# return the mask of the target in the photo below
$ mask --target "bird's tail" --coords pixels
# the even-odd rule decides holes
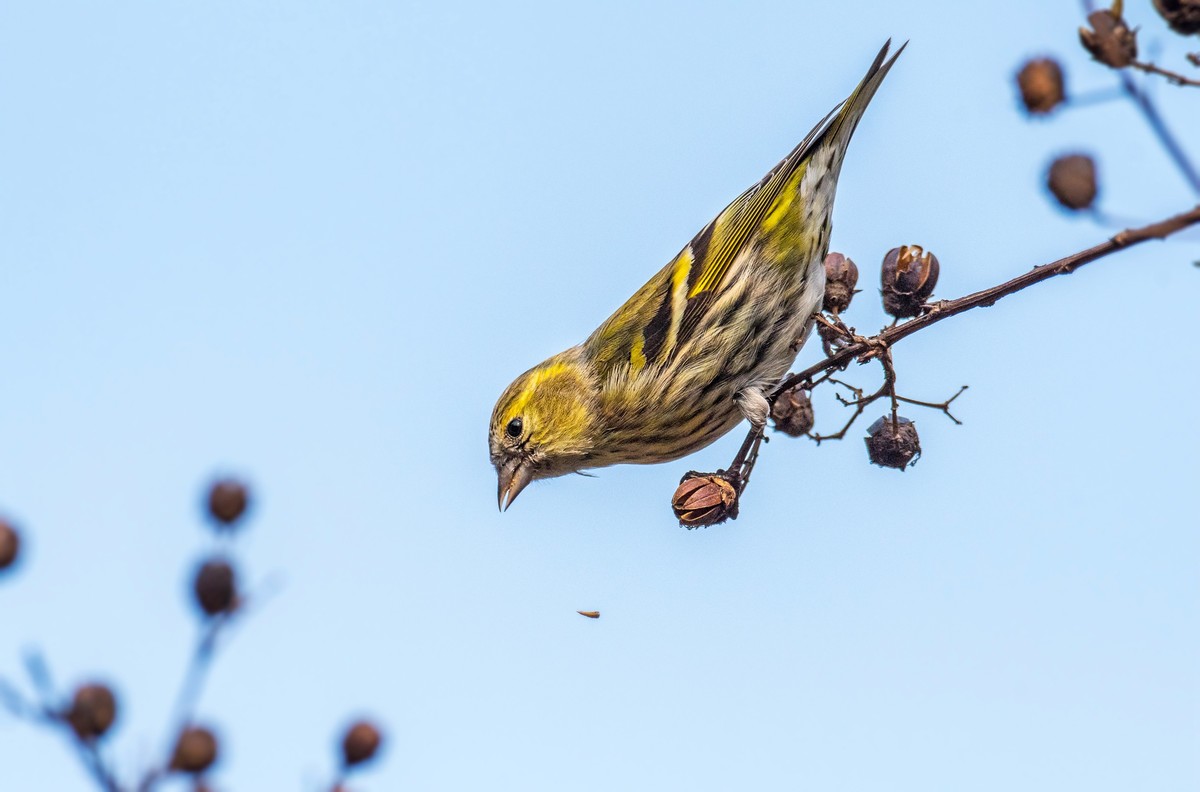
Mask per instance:
[[[820,134],[818,144],[831,142],[843,147],[847,145],[858,123],[877,90],[896,60],[906,47],[908,42],[903,43],[890,58],[887,57],[891,42],[890,38],[880,50],[865,76],[852,93],[834,112],[835,113],[824,132]]]

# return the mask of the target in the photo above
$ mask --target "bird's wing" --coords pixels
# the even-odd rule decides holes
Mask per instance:
[[[885,65],[884,61],[890,42],[882,48],[866,75],[849,98],[824,117],[806,137],[757,183],[740,195],[690,241],[681,252],[622,306],[585,343],[602,376],[625,365],[634,374],[650,364],[668,361],[674,351],[688,341],[710,306],[737,278],[731,274],[739,254],[776,220],[776,214],[798,212],[799,187],[812,152],[828,139],[841,141],[848,137],[899,51]]]

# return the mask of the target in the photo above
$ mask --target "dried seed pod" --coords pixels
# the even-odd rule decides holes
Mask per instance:
[[[1064,78],[1062,68],[1056,60],[1049,58],[1040,58],[1027,61],[1017,74],[1017,82],[1023,105],[1029,113],[1037,115],[1048,114],[1065,101]]]
[[[1097,195],[1096,167],[1093,158],[1082,154],[1073,154],[1059,157],[1052,162],[1047,175],[1048,188],[1061,205],[1073,211],[1083,210],[1091,207]]]
[[[793,437],[803,436],[813,428],[814,422],[814,414],[809,392],[797,385],[778,396],[772,406],[771,417],[775,425],[775,429]]]
[[[379,729],[371,723],[366,721],[359,721],[350,726],[343,737],[342,750],[344,766],[349,767],[355,766],[371,759],[379,748],[382,738]]]
[[[899,415],[894,425],[889,415],[885,415],[873,423],[868,429],[868,436],[865,440],[870,460],[876,465],[904,470],[921,452],[918,434],[912,421]]]
[[[823,348],[827,355],[832,355],[836,349],[843,345],[845,340],[841,334],[834,328],[819,322],[817,324],[817,332],[822,341]]]
[[[213,483],[210,489],[208,497],[208,512],[223,527],[230,527],[244,515],[249,503],[249,493],[247,487],[242,483],[233,479],[222,479]]]
[[[206,615],[211,616],[231,611],[237,607],[236,573],[230,563],[223,558],[215,557],[205,561],[197,571],[193,585],[196,602]]]
[[[1087,17],[1092,29],[1080,28],[1079,32],[1081,43],[1094,59],[1113,68],[1125,68],[1137,59],[1136,31],[1130,29],[1120,14],[1119,1],[1114,10],[1097,10]]]
[[[209,769],[218,757],[218,742],[212,731],[205,727],[186,727],[180,734],[174,749],[170,765],[171,770],[192,774],[200,774]]]
[[[738,515],[738,490],[728,476],[720,473],[704,474],[692,471],[684,476],[672,499],[673,512],[681,524],[689,529],[700,526],[705,527],[721,523],[728,519],[735,519]]]
[[[916,245],[906,245],[891,249],[884,258],[881,270],[882,295],[884,308],[887,313],[898,318],[918,316],[936,286],[940,268],[937,258]]]
[[[1188,35],[1200,33],[1200,0],[1154,0],[1154,4],[1159,13],[1173,30],[1183,35]]]
[[[0,572],[12,566],[17,560],[20,550],[20,536],[15,527],[0,517]]]
[[[826,277],[826,282],[823,305],[825,311],[836,315],[846,310],[852,299],[858,276],[858,269],[854,262],[842,254],[834,252],[827,255],[824,262]]]
[[[109,729],[115,720],[117,712],[117,702],[111,689],[99,682],[83,685],[76,689],[69,708],[65,714],[65,719],[80,738],[84,740],[90,740],[102,737]]]

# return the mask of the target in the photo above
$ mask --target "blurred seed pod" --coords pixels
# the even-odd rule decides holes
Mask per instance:
[[[111,689],[99,682],[83,685],[76,689],[69,708],[65,714],[65,719],[80,739],[91,740],[102,737],[114,723],[117,712],[117,702]]]
[[[1118,0],[1114,10],[1099,10],[1089,14],[1088,19],[1091,29],[1080,27],[1079,32],[1081,43],[1094,59],[1113,68],[1125,68],[1137,59],[1136,31],[1130,29],[1120,13]]]
[[[776,430],[794,437],[803,436],[813,428],[814,422],[814,413],[809,392],[797,385],[778,396],[772,406],[771,415]]]
[[[170,770],[191,774],[200,774],[209,769],[218,757],[218,742],[212,731],[203,727],[187,727],[180,734],[174,749],[170,765]]]
[[[6,570],[16,562],[20,551],[20,536],[15,527],[0,517],[0,571]]]
[[[193,587],[196,601],[202,611],[209,617],[234,610],[238,603],[235,571],[229,562],[219,556],[206,560],[197,570]]]
[[[1047,175],[1047,184],[1051,193],[1063,207],[1075,211],[1089,209],[1093,204],[1098,193],[1095,162],[1091,157],[1081,154],[1072,154],[1059,157],[1052,162]]]
[[[211,486],[208,497],[208,512],[223,527],[233,526],[244,514],[249,504],[249,493],[247,488],[242,482],[228,478],[215,481]]]
[[[704,474],[693,471],[684,476],[672,499],[673,512],[682,526],[689,528],[711,526],[737,517],[739,492],[729,478],[721,474]]]
[[[842,254],[834,252],[827,255],[824,262],[826,282],[823,305],[825,311],[836,315],[846,310],[851,302],[858,277],[858,269],[854,262]]]
[[[342,741],[342,751],[344,766],[348,768],[358,765],[371,759],[376,753],[382,741],[382,737],[378,728],[370,722],[360,721],[351,725],[347,730]]]
[[[884,258],[881,270],[881,284],[884,309],[888,314],[898,318],[918,316],[936,286],[940,269],[937,258],[916,245],[906,245],[891,249]]]
[[[911,420],[898,415],[894,426],[890,416],[885,415],[873,423],[868,429],[868,435],[865,439],[870,461],[876,465],[904,470],[921,452],[919,440],[915,426]]]
[[[1059,62],[1050,58],[1040,58],[1027,61],[1017,74],[1017,82],[1023,105],[1030,114],[1039,115],[1048,114],[1065,101],[1065,93],[1063,72]]]
[[[1183,35],[1190,35],[1200,33],[1200,0],[1154,0],[1154,5],[1159,13],[1173,30]]]

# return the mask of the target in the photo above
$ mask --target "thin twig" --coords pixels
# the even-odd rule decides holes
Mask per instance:
[[[1200,87],[1200,80],[1196,80],[1166,69],[1164,69],[1152,63],[1146,62],[1134,61],[1129,65],[1134,68],[1147,73],[1159,75],[1165,77],[1170,83],[1180,86],[1189,86]]]
[[[963,385],[955,394],[948,399],[942,402],[930,402],[917,400],[901,396],[896,396],[897,400],[909,404],[939,410],[957,425],[962,425],[962,421],[958,419],[950,412],[949,407],[969,386]]]

